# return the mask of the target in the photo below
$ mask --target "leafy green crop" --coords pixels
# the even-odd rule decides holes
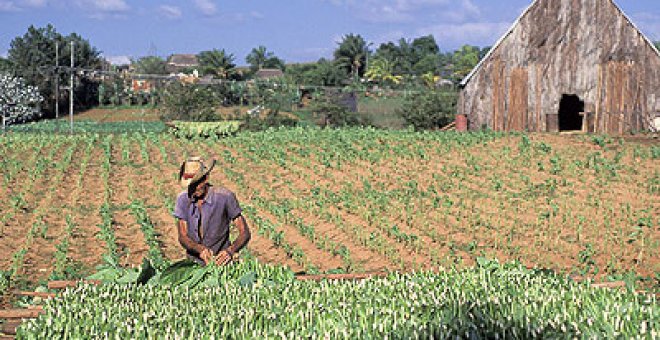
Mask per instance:
[[[64,292],[57,298],[48,301],[43,315],[22,325],[17,336],[27,339],[48,338],[65,335],[75,338],[214,338],[431,338],[609,338],[656,337],[660,326],[658,317],[659,309],[655,296],[593,288],[587,283],[576,283],[565,277],[528,269],[515,263],[501,265],[496,262],[481,260],[478,267],[459,271],[421,272],[406,274],[392,273],[388,277],[354,281],[325,280],[320,282],[295,280],[288,269],[260,264],[251,260],[225,267],[199,267],[187,262],[181,262],[162,273],[159,280],[179,284],[172,286],[124,284],[94,286],[82,285]]]
[[[289,281],[293,279],[293,273],[288,268],[261,265],[254,261],[247,261],[232,265],[231,267],[210,265],[202,267],[193,261],[187,259],[176,262],[161,271],[153,267],[150,261],[145,258],[141,268],[106,267],[87,278],[93,280],[99,280],[105,283],[142,284],[153,286],[178,286],[191,288],[200,287],[217,287],[222,283],[229,281],[240,282],[244,285],[252,285],[258,278],[271,282],[275,280],[279,282]]]
[[[236,134],[239,130],[241,123],[240,121],[203,122],[184,122],[178,121],[174,123],[175,127],[171,131],[176,137],[183,138],[188,138],[188,139],[197,137],[208,138],[215,138],[224,137]]]

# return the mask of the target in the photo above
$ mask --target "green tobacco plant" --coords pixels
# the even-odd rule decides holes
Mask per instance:
[[[194,138],[208,138],[215,139],[235,135],[239,130],[242,123],[239,121],[205,122],[186,122],[178,121],[173,123],[175,127],[169,130],[173,135],[179,138],[193,139]]]
[[[211,337],[220,333],[227,338],[386,338],[510,338],[515,339],[581,337],[590,338],[652,338],[660,325],[656,316],[660,309],[655,296],[617,290],[609,291],[591,287],[589,283],[576,283],[565,277],[539,270],[530,270],[517,263],[502,264],[477,257],[478,266],[470,269],[403,274],[393,273],[386,277],[355,281],[297,281],[289,269],[265,265],[249,260],[223,267],[210,266],[200,267],[188,261],[180,262],[165,270],[154,274],[144,284],[135,284],[138,279],[150,276],[136,271],[122,283],[110,283],[99,286],[80,286],[66,291],[57,298],[48,300],[40,317],[26,322],[18,329],[18,337],[26,339],[48,338],[64,333],[72,337],[166,338],[181,337]]]

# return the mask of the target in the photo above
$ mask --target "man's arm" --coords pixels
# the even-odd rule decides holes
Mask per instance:
[[[245,219],[241,214],[233,221],[238,228],[239,234],[237,238],[228,248],[232,255],[240,251],[249,241],[251,237],[250,231],[247,223]]]
[[[196,253],[206,262],[208,262],[206,258],[207,254],[205,253],[210,253],[210,250],[201,244],[197,243],[187,236],[187,232],[188,228],[187,226],[187,222],[181,219],[177,219],[178,221],[178,239],[180,244],[186,249],[192,252]]]
[[[237,216],[233,222],[238,227],[239,234],[236,240],[227,248],[219,253],[216,259],[216,263],[223,265],[229,262],[235,254],[241,250],[250,240],[251,236],[248,225],[245,219],[242,215]]]

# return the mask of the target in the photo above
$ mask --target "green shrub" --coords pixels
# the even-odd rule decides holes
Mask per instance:
[[[359,115],[355,112],[350,111],[346,105],[341,103],[342,99],[341,96],[331,96],[327,95],[316,99],[311,104],[310,109],[318,120],[318,124],[322,127],[334,127],[357,126],[368,126],[372,124],[364,117]]]
[[[198,137],[205,138],[215,138],[233,135],[240,129],[241,121],[204,122],[188,122],[174,121],[174,127],[170,130],[176,137],[183,138],[194,138]]]
[[[432,129],[442,127],[452,122],[456,113],[456,109],[458,94],[453,92],[425,91],[411,94],[406,99],[399,113],[408,125],[412,126],[417,129]]]
[[[166,121],[176,120],[181,121],[193,121],[197,122],[212,121],[216,121],[220,119],[215,112],[216,107],[221,103],[218,98],[214,93],[212,89],[204,86],[191,85],[175,82],[168,85],[163,92],[162,99],[162,103],[160,108],[161,118]]]

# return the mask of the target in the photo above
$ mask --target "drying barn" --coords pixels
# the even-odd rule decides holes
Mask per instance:
[[[459,113],[467,115],[470,130],[488,128],[499,131],[545,131],[550,132],[580,130],[588,132],[617,134],[655,129],[660,116],[660,53],[612,0],[535,0],[475,68],[461,83],[462,90],[459,101]]]

